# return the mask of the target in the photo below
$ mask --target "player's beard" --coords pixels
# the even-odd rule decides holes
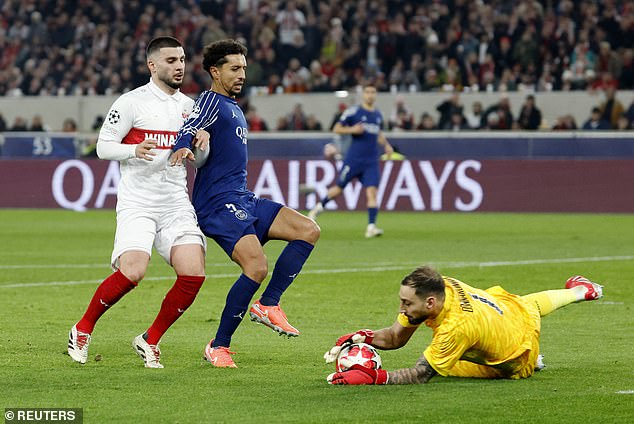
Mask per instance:
[[[176,90],[180,88],[181,87],[183,83],[182,80],[179,82],[178,82],[173,79],[169,79],[171,80],[164,80],[162,81],[171,88]]]
[[[244,81],[242,81],[242,83],[238,85],[238,80],[235,80],[235,81],[231,83],[230,88],[231,89],[227,90],[231,96],[236,97],[240,94],[244,85]]]
[[[180,81],[176,81],[175,76],[170,76],[170,75],[166,73],[162,74],[160,72],[158,76],[160,80],[161,81],[169,87],[175,90],[178,90],[182,86],[184,78],[184,74],[181,74],[181,78]]]

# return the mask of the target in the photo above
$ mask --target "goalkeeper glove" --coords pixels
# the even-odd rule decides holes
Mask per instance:
[[[330,374],[327,378],[328,384],[339,385],[382,385],[387,384],[389,377],[387,371],[380,369],[376,370],[364,367],[360,365],[353,365],[350,370]]]
[[[324,356],[326,363],[330,363],[335,361],[337,357],[343,346],[347,344],[358,343],[364,343],[371,344],[374,338],[374,331],[367,329],[359,330],[359,331],[341,336],[336,342],[335,346],[325,353]]]

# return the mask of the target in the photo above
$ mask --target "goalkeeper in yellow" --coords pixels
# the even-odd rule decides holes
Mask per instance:
[[[424,324],[433,330],[432,341],[413,367],[394,371],[374,370],[355,365],[349,370],[328,375],[329,384],[404,384],[427,383],[434,375],[482,378],[505,378],[516,379],[530,377],[535,370],[542,367],[539,346],[541,317],[568,304],[584,300],[594,300],[602,297],[602,287],[581,276],[571,277],[565,284],[565,289],[545,291],[524,296],[514,295],[497,286],[484,290],[477,289],[453,278],[442,276],[431,267],[425,266],[413,271],[402,280],[400,290],[400,312],[396,321],[391,327],[378,330],[362,330],[340,337],[333,348],[324,355],[327,362],[333,362],[344,345],[351,343],[367,343],[379,349],[398,349],[407,343],[420,324]]]

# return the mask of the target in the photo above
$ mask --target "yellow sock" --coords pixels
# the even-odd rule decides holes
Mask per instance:
[[[573,289],[560,289],[556,290],[549,290],[522,296],[524,299],[535,304],[539,311],[541,316],[547,315],[557,309],[580,300],[577,292]]]

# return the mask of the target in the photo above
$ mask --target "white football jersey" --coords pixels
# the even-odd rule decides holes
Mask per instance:
[[[179,91],[171,96],[164,92],[151,80],[147,84],[120,96],[112,105],[105,119],[99,134],[98,144],[114,142],[130,146],[130,150],[125,152],[122,157],[113,156],[104,158],[120,160],[121,179],[119,183],[117,210],[125,208],[161,209],[181,206],[185,204],[190,204],[187,189],[187,172],[185,166],[170,166],[168,162],[171,150],[179,130],[193,109],[194,101]],[[147,139],[155,139],[158,145],[152,152],[156,154],[151,161],[134,157],[134,147]]]

